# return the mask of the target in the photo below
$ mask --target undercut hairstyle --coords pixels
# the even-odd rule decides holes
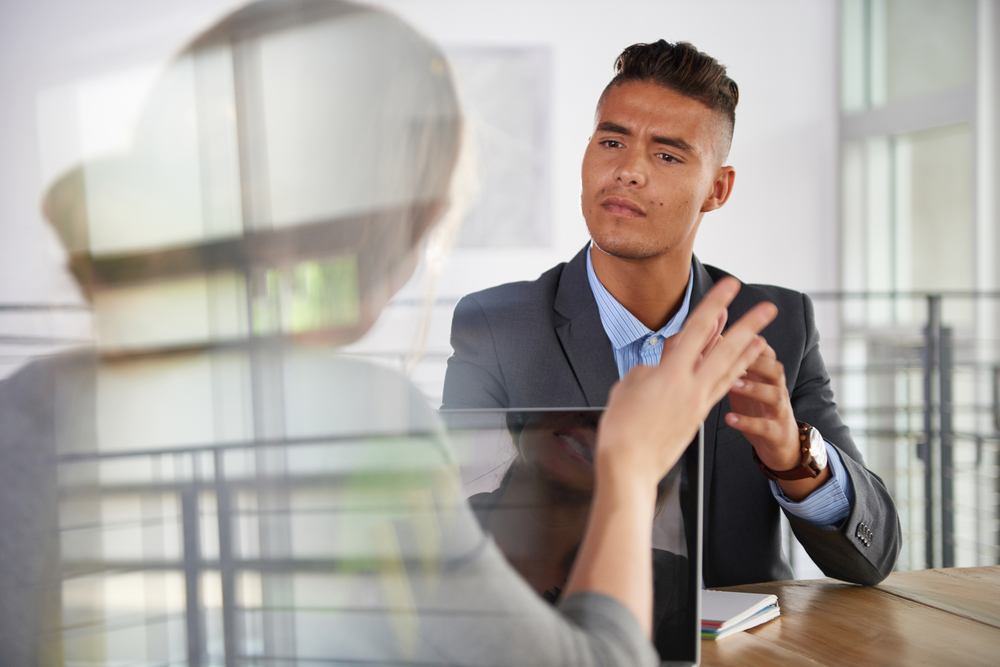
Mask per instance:
[[[597,106],[600,110],[606,96],[611,89],[628,81],[654,83],[703,104],[720,115],[725,122],[721,129],[719,158],[722,162],[728,155],[731,144],[735,122],[735,111],[739,97],[738,85],[727,75],[725,66],[687,42],[669,43],[662,39],[651,44],[638,43],[628,47],[620,54],[615,63],[615,76],[602,93]]]

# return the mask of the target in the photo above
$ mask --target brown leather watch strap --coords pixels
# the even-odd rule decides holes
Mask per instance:
[[[814,462],[810,447],[810,436],[811,426],[803,422],[797,422],[799,429],[798,435],[802,454],[802,458],[799,466],[785,471],[775,471],[766,466],[759,457],[756,451],[752,446],[752,457],[766,476],[775,481],[789,481],[816,477],[823,471]]]

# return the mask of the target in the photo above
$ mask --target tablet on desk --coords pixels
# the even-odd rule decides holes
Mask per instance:
[[[491,533],[506,557],[539,594],[555,603],[560,597],[561,574],[567,574],[574,554],[571,544],[553,540],[553,534],[574,521],[572,508],[589,499],[593,481],[592,460],[600,409],[581,409],[441,410],[460,466],[464,491],[483,529]],[[660,485],[653,541],[654,589],[654,640],[664,665],[697,665],[700,658],[700,620],[703,436],[701,431]],[[564,523],[548,532],[539,527],[557,519]],[[528,493],[537,486],[544,487],[544,493]],[[551,553],[553,542],[561,543],[556,554]],[[549,502],[560,507],[546,507]]]

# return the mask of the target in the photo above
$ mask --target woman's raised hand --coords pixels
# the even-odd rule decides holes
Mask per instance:
[[[758,304],[727,330],[725,337],[719,337],[719,331],[724,323],[728,306],[739,291],[740,282],[728,276],[713,287],[689,317],[669,349],[665,348],[659,367],[638,366],[612,388],[599,428],[595,462],[599,484],[602,468],[609,474],[627,473],[635,482],[647,482],[654,487],[680,457],[714,404],[719,401],[766,347],[766,343],[758,334],[777,314],[776,306],[766,302]]]

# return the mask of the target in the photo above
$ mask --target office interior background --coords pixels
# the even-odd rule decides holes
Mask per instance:
[[[787,0],[676,2],[384,0],[374,3],[397,13],[446,49],[459,83],[471,139],[454,209],[462,224],[447,255],[432,247],[411,282],[395,297],[371,333],[346,351],[406,371],[434,405],[440,403],[452,308],[463,294],[503,282],[528,279],[575,254],[588,239],[579,207],[579,169],[598,98],[620,50],[631,43],[656,40],[689,41],[727,65],[741,92],[730,162],[737,170],[736,190],[724,209],[705,216],[695,250],[699,258],[750,282],[778,284],[807,292],[816,304],[823,349],[841,409],[870,467],[886,480],[899,508],[905,542],[898,570],[1000,563],[1000,271],[995,260],[1000,247],[1000,5],[996,0]],[[128,149],[131,127],[165,63],[200,29],[240,4],[225,0],[20,2],[0,2],[0,375],[6,377],[33,359],[96,341],[172,345],[197,336],[206,322],[170,321],[170,301],[184,294],[123,293],[89,305],[65,268],[66,254],[41,214],[40,197],[59,175],[84,160]],[[798,577],[822,576],[789,537],[789,548]],[[98,307],[122,325],[101,330],[91,316]],[[179,386],[174,398],[181,413],[190,399]],[[109,236],[105,249],[129,243]]]

